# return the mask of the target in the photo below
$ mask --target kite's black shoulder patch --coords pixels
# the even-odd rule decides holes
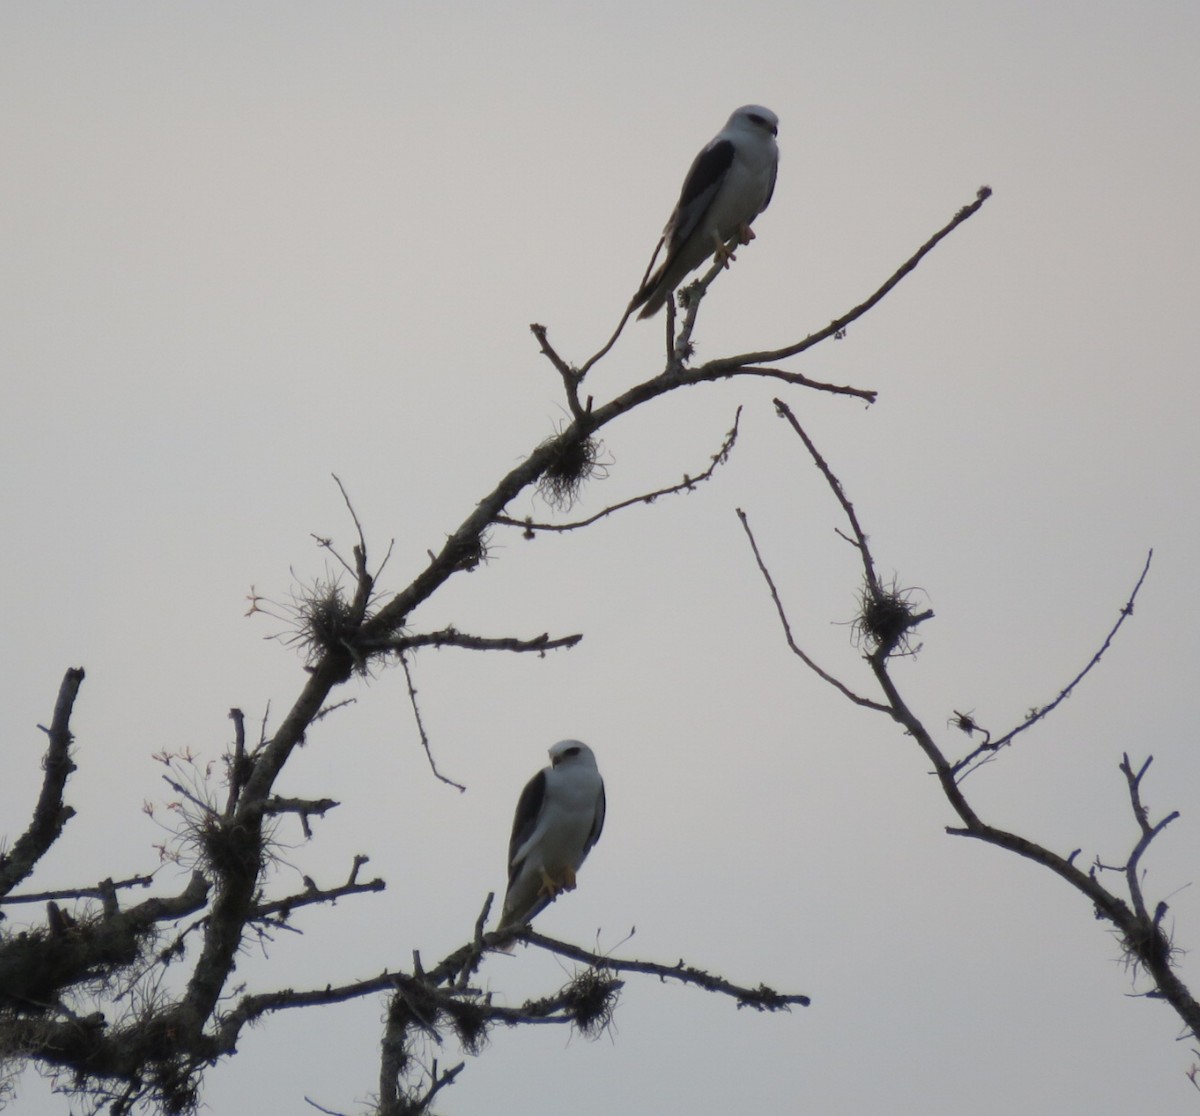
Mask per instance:
[[[519,799],[515,813],[509,847],[509,862],[510,882],[514,877],[519,866],[515,861],[516,853],[533,832],[536,827],[545,794],[546,782],[546,774],[543,768],[526,785]]]
[[[732,164],[734,156],[734,144],[729,140],[719,140],[712,143],[699,153],[693,163],[685,180],[680,197],[679,208],[683,209],[717,184]]]
[[[595,846],[602,833],[606,815],[606,793],[603,781],[601,779],[600,791],[592,828],[584,850],[585,855]]]

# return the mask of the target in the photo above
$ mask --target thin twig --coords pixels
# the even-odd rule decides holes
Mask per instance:
[[[318,888],[312,881],[306,878],[307,890],[283,898],[261,903],[255,907],[252,917],[261,918],[276,915],[286,915],[297,909],[311,905],[334,902],[339,898],[359,894],[380,892],[386,889],[386,882],[379,878],[360,883],[352,877],[346,883],[327,889]]]
[[[1064,687],[1053,701],[1031,713],[1023,723],[992,742],[989,748],[996,750],[1010,743],[1016,736],[1025,731],[1044,718],[1061,704],[1100,661],[1111,645],[1116,635],[1126,620],[1133,615],[1135,601],[1148,574],[1153,556],[1153,548],[1148,551],[1143,568],[1126,604],[1122,608],[1118,619],[1105,638],[1102,644],[1082,670]]]
[[[400,653],[399,657],[405,676],[412,709],[422,745],[432,772],[438,780],[463,792],[467,789],[465,785],[459,783],[442,774],[439,770],[433,756],[430,742],[424,726],[417,700],[417,692],[415,688],[407,658],[404,654]]]
[[[1126,777],[1132,811],[1141,831],[1141,835],[1124,868],[1128,887],[1138,917],[1149,919],[1138,871],[1141,858],[1153,840],[1170,824],[1180,816],[1178,811],[1174,811],[1155,824],[1150,823],[1147,810],[1142,801],[1140,793],[1141,782],[1153,761],[1153,756],[1148,756],[1137,772],[1133,771],[1128,753],[1124,753],[1119,768]]]
[[[592,952],[570,943],[549,937],[531,930],[525,930],[518,935],[518,939],[561,956],[580,961],[592,966],[617,972],[629,972],[656,976],[661,979],[696,985],[710,991],[730,996],[738,1001],[738,1006],[748,1006],[764,1011],[788,1010],[791,1005],[809,1006],[811,998],[802,994],[782,994],[761,984],[755,988],[740,986],[705,971],[686,964],[681,959],[676,965],[665,965],[654,962],[617,958]]]
[[[324,1107],[306,1095],[304,1098],[305,1102],[325,1116],[348,1116],[344,1113]]]
[[[850,324],[868,312],[893,290],[921,261],[937,244],[977,212],[991,195],[991,189],[983,185],[977,192],[976,201],[960,210],[950,222],[932,236],[886,281],[868,298],[821,330],[796,343],[776,349],[743,354],[708,363],[705,368],[718,364],[730,369],[749,370],[746,366],[772,363],[801,353],[829,338],[841,335]]]
[[[461,991],[466,989],[470,977],[476,970],[487,948],[484,929],[495,898],[495,892],[489,892],[485,900],[475,924],[472,944],[473,952],[463,963],[454,982],[455,988]]]
[[[590,369],[610,351],[620,336],[634,309],[633,301],[631,299],[613,333],[603,347],[585,361],[575,374],[578,383],[582,381]],[[638,291],[644,286],[652,271],[659,254],[665,243],[665,235],[660,237],[641,281],[638,286]]]
[[[693,351],[692,337],[701,304],[710,286],[721,273],[728,268],[728,260],[734,258],[731,251],[725,259],[717,252],[710,268],[703,275],[683,289],[680,305],[684,312],[683,319],[677,333],[673,333],[674,325],[674,298],[669,296],[666,303],[668,308],[668,334],[667,373],[680,373]],[[733,245],[738,240],[735,236],[728,242]]]
[[[762,556],[745,512],[739,508],[735,510],[747,537],[759,569],[766,583],[790,649],[808,668],[854,703],[860,706],[884,713],[891,714],[889,707],[855,693],[837,678],[820,667],[799,645],[794,638],[787,614],[772,576]]]
[[[131,877],[120,881],[105,881],[103,885],[46,891],[37,893],[26,893],[15,895],[0,896],[0,905],[10,904],[39,903],[50,901],[92,898],[101,898],[114,889],[129,889],[137,887],[149,887],[154,881],[154,874]]]
[[[588,367],[613,346],[624,324],[624,318],[616,332],[604,349],[581,370],[571,367],[557,352],[548,340],[548,332],[546,326],[533,322],[529,328],[537,340],[541,351],[551,362],[562,378],[570,411],[574,420],[580,424],[585,423],[592,404],[589,398],[587,408],[582,405],[579,398],[579,388]]]
[[[195,806],[204,814],[214,818],[219,816],[217,809],[212,805],[202,799],[196,794],[185,787],[177,780],[166,774],[160,776],[173,790]]]
[[[786,419],[803,443],[826,480],[828,485],[844,510],[854,535],[853,543],[859,552],[863,564],[866,583],[873,598],[880,596],[880,586],[866,536],[862,529],[853,506],[847,497],[840,482],[785,402],[777,398],[772,401],[778,414]]]
[[[431,1075],[432,1079],[432,1084],[418,1103],[417,1112],[426,1111],[433,1098],[443,1087],[451,1085],[465,1066],[465,1062],[461,1062],[439,1075],[436,1058],[433,1063]]]
[[[495,524],[523,528],[527,538],[532,538],[537,531],[554,532],[565,532],[586,527],[616,512],[635,505],[654,503],[658,498],[686,491],[690,492],[698,485],[710,479],[718,467],[727,461],[736,441],[742,408],[738,406],[733,426],[728,432],[721,447],[711,458],[709,466],[695,477],[685,475],[682,482],[615,503],[582,520],[565,523],[534,522],[530,517],[520,520],[504,515],[499,515],[494,519]]]

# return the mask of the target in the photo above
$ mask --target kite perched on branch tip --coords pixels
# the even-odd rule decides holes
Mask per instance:
[[[680,196],[653,257],[651,268],[665,244],[667,254],[659,268],[647,277],[631,301],[628,313],[641,307],[639,319],[653,316],[688,275],[712,255],[727,264],[733,256],[729,243],[747,244],[754,235],[749,225],[769,204],[774,189],[778,160],[777,135],[778,119],[772,111],[756,104],[736,109],[721,132],[697,155],[686,177]]]

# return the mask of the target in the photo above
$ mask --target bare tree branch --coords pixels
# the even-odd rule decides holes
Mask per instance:
[[[960,209],[951,221],[926,241],[888,280],[863,302],[833,321],[826,327],[796,343],[776,349],[744,354],[708,363],[702,367],[709,369],[715,366],[728,370],[751,371],[748,366],[769,364],[799,354],[832,337],[842,336],[849,325],[872,309],[915,269],[920,262],[942,240],[977,212],[991,195],[992,191],[988,186],[980,186],[975,202]]]
[[[457,782],[442,774],[438,768],[432,752],[432,748],[424,725],[417,699],[417,693],[406,656],[402,652],[399,657],[404,673],[411,706],[421,742],[427,758],[428,763],[432,772],[437,779],[457,789],[462,793],[466,791],[466,786]]]
[[[964,825],[945,828],[949,835],[969,837],[999,847],[1045,867],[1087,898],[1098,916],[1114,924],[1128,955],[1154,982],[1155,995],[1169,1002],[1193,1036],[1200,1038],[1200,1005],[1173,970],[1170,943],[1161,925],[1168,906],[1161,901],[1151,916],[1144,900],[1138,862],[1154,838],[1179,815],[1173,813],[1152,825],[1140,797],[1141,781],[1149,766],[1149,760],[1135,773],[1126,754],[1120,767],[1129,785],[1131,804],[1140,829],[1140,837],[1121,869],[1130,895],[1129,903],[1103,886],[1094,871],[1086,873],[1074,864],[1079,849],[1064,857],[1033,841],[984,822],[965,796],[958,780],[961,764],[951,764],[929,731],[901,695],[888,669],[896,642],[880,639],[866,660],[884,696],[883,707],[914,741],[930,763],[946,800]],[[870,608],[872,597],[886,597],[890,594],[873,575],[874,563],[866,536],[838,480],[789,412],[780,406],[818,466],[851,525],[852,541],[860,552],[868,584],[863,607]],[[1146,574],[1145,568],[1120,620],[1131,614],[1133,599]],[[1116,627],[1100,652],[1072,684],[1072,688],[1091,668],[1115,633]],[[777,595],[773,594],[791,646],[793,641]],[[904,620],[909,626],[927,617],[909,611]],[[960,713],[957,724],[964,728]],[[1097,870],[1107,867],[1097,862]]]
[[[583,638],[582,633],[561,637],[551,637],[546,633],[527,639],[512,637],[489,637],[475,636],[460,632],[451,626],[436,632],[408,634],[360,644],[360,649],[367,653],[392,652],[402,655],[405,651],[426,647],[456,647],[464,649],[487,651],[506,651],[518,653],[542,653],[546,651],[575,647]]]
[[[819,666],[799,645],[794,638],[788,617],[781,600],[777,587],[760,551],[745,512],[739,508],[735,510],[745,532],[759,569],[766,583],[782,627],[789,649],[812,671],[855,704],[877,711],[891,714],[887,706],[854,692],[837,678]]]
[[[594,361],[589,361],[583,369],[577,370],[573,368],[561,357],[550,343],[546,326],[533,322],[529,328],[537,340],[541,351],[553,365],[562,378],[571,414],[575,422],[586,422],[587,414],[592,410],[592,398],[588,398],[586,407],[581,404],[579,398],[579,387],[588,369]],[[628,315],[625,316],[612,338],[598,356],[604,355],[616,340]]]
[[[1082,670],[1063,688],[1055,699],[1046,705],[1032,711],[1023,723],[988,744],[986,750],[995,751],[1009,744],[1016,736],[1030,728],[1056,709],[1074,690],[1100,661],[1111,645],[1120,628],[1133,613],[1136,599],[1148,574],[1153,556],[1153,548],[1148,551],[1143,568],[1126,604],[1122,608],[1118,619],[1105,638],[1102,644]],[[982,748],[959,762],[957,766],[964,767]]]
[[[0,896],[6,895],[32,872],[36,864],[58,838],[75,811],[62,801],[67,779],[76,768],[69,754],[73,737],[70,730],[70,720],[77,694],[85,675],[83,668],[72,668],[67,671],[61,683],[50,729],[40,726],[50,739],[43,762],[44,775],[40,794],[29,827],[14,843],[10,852],[0,854]]]
[[[565,523],[534,522],[529,516],[521,521],[501,514],[495,518],[496,524],[523,528],[526,538],[533,538],[536,531],[555,532],[565,532],[586,527],[618,511],[640,504],[652,504],[660,497],[693,490],[698,485],[711,478],[718,467],[727,461],[738,436],[738,426],[742,410],[740,405],[735,414],[734,425],[727,434],[721,448],[712,456],[709,466],[694,478],[686,474],[682,482],[615,503],[582,520]]]
[[[723,994],[736,1000],[739,1007],[748,1006],[761,1011],[787,1010],[793,1005],[810,1006],[811,998],[802,994],[782,994],[761,984],[754,988],[740,986],[708,972],[687,964],[682,959],[674,965],[665,965],[654,962],[618,958],[593,952],[563,941],[526,929],[518,934],[518,940],[601,969],[656,976],[660,979],[695,985],[708,991]]]
[[[305,891],[260,904],[255,908],[252,917],[256,919],[280,915],[285,917],[293,911],[306,906],[333,902],[340,898],[350,895],[386,891],[386,882],[379,877],[362,883],[352,880],[332,888],[324,889],[319,888],[306,877],[307,888]]]
[[[777,398],[772,401],[778,414],[785,419],[802,441],[846,515],[853,533],[852,543],[859,552],[863,565],[866,584],[869,592],[877,596],[880,591],[880,585],[865,534],[862,530],[852,503],[848,499],[840,482],[785,402]]]
[[[116,882],[109,880],[95,886],[53,890],[34,893],[26,893],[0,897],[0,905],[14,904],[40,903],[59,900],[77,900],[91,898],[102,898],[115,890],[149,887],[154,881],[154,874],[134,876]]]
[[[1153,756],[1148,756],[1138,771],[1134,773],[1128,754],[1124,753],[1119,768],[1126,777],[1132,811],[1141,831],[1141,836],[1130,855],[1124,869],[1127,884],[1137,915],[1144,920],[1149,917],[1145,903],[1139,869],[1140,860],[1151,843],[1166,827],[1179,817],[1179,811],[1173,811],[1155,824],[1150,823],[1147,810],[1141,800],[1141,782],[1153,761]]]
[[[50,933],[28,933],[6,941],[0,953],[0,1006],[42,1009],[57,1002],[62,992],[83,981],[95,978],[115,966],[134,963],[151,938],[156,924],[185,916],[203,907],[209,888],[207,880],[199,873],[194,873],[185,889],[177,897],[149,898],[121,912],[111,887],[104,896],[103,913],[74,919],[50,904]]]
[[[426,971],[415,954],[411,970],[324,988],[245,993],[232,985],[242,950],[299,909],[382,888],[383,881],[359,882],[357,858],[347,883],[323,890],[305,876],[305,891],[276,898],[268,894],[268,866],[280,856],[271,839],[276,816],[294,813],[308,834],[308,819],[334,807],[333,799],[282,797],[275,788],[288,761],[325,714],[340,705],[331,694],[357,674],[368,677],[372,655],[400,654],[423,746],[433,760],[405,653],[423,645],[538,653],[575,644],[579,635],[522,639],[469,636],[448,627],[439,632],[409,633],[409,618],[456,574],[477,567],[486,555],[491,527],[515,524],[506,509],[519,494],[578,463],[577,484],[593,476],[598,432],[635,409],[690,386],[744,375],[874,401],[872,390],[824,383],[772,364],[835,334],[830,328],[789,348],[686,366],[702,294],[716,274],[711,270],[681,298],[682,320],[667,306],[667,367],[601,404],[579,398],[583,377],[603,351],[578,371],[555,352],[543,327],[533,326],[534,338],[563,381],[572,420],[500,478],[397,593],[381,593],[369,562],[366,533],[341,481],[335,477],[357,534],[351,554],[343,557],[329,539],[316,538],[354,582],[353,591],[342,591],[337,573],[281,613],[298,625],[294,640],[306,653],[304,685],[279,724],[250,748],[241,711],[233,710],[234,737],[225,765],[224,794],[208,793],[203,770],[194,784],[169,778],[179,797],[181,851],[166,855],[204,865],[181,894],[119,909],[117,884],[102,883],[77,917],[47,898],[47,925],[17,940],[0,940],[0,994],[23,1006],[12,1019],[0,1015],[0,1051],[71,1070],[80,1092],[91,1091],[120,1116],[142,1101],[175,1112],[195,1109],[202,1070],[234,1052],[241,1027],[273,1012],[387,992],[391,994],[381,1044],[379,1112],[384,1116],[423,1112],[462,1067],[423,1069],[410,1042],[450,1026],[468,1051],[478,1046],[486,1024],[555,1020],[584,1029],[603,1027],[621,983],[616,973],[643,973],[731,996],[741,1005],[776,1011],[809,999],[739,986],[692,966],[606,958],[530,933],[526,941],[589,966],[562,989],[513,1008],[492,1003],[472,980],[499,937],[485,933],[486,906],[470,941]],[[71,768],[69,710],[83,673],[69,671],[56,712],[41,799],[29,831],[0,863],[0,894],[25,877],[71,815],[61,796]],[[132,980],[119,995],[138,1000],[120,1023],[73,1015],[64,997],[89,983]],[[840,319],[842,328],[880,300],[953,226],[941,231],[869,300]],[[706,473],[643,498],[689,489],[712,473],[731,447],[734,430]],[[181,984],[162,980],[163,969],[186,958],[189,966]],[[174,938],[162,949],[157,934],[173,922]],[[254,593],[250,612],[263,611]]]
[[[980,189],[976,202],[963,208],[951,223],[935,234],[870,298],[827,328],[788,348],[711,361],[693,370],[667,368],[667,373],[641,382],[602,406],[583,409],[557,437],[546,440],[517,465],[477,505],[419,575],[363,623],[361,635],[369,641],[388,637],[402,627],[408,615],[453,574],[466,567],[464,555],[479,555],[485,532],[518,493],[536,481],[565,445],[585,439],[633,409],[682,387],[744,375],[767,377],[799,386],[857,396],[871,403],[875,397],[875,391],[819,383],[800,374],[767,367],[752,367],[799,353],[832,336],[877,304],[950,232],[979,209],[991,190]],[[330,677],[314,670],[309,687],[336,685],[347,675],[353,664],[331,653],[323,664]],[[262,778],[269,779],[294,745],[291,731],[276,734],[276,752],[262,769]],[[540,346],[561,374],[570,367],[549,347],[545,327],[532,327]],[[296,708],[303,709],[309,699],[303,694]]]

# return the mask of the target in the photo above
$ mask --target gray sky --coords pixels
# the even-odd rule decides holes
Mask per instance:
[[[9,834],[23,827],[38,787],[42,734],[63,669],[83,665],[72,824],[34,883],[52,888],[153,867],[170,796],[151,754],[190,749],[206,763],[230,740],[229,706],[278,716],[304,679],[274,620],[243,617],[250,587],[278,602],[328,569],[309,533],[354,542],[331,472],[346,483],[377,559],[396,540],[384,587],[402,586],[498,477],[564,419],[560,385],[526,330],[536,320],[575,362],[599,346],[632,293],[694,153],[742,102],[766,103],[781,116],[779,188],[753,243],[710,292],[697,336],[702,358],[787,343],[819,328],[866,296],[985,182],[996,196],[869,317],[794,366],[812,377],[879,389],[877,406],[792,390],[787,395],[854,498],[884,572],[923,589],[937,615],[899,679],[931,729],[961,708],[1000,731],[1058,692],[1101,642],[1153,545],[1156,560],[1133,619],[1096,674],[1045,726],[967,783],[987,819],[1088,859],[1121,860],[1135,833],[1116,765],[1123,751],[1156,756],[1146,795],[1154,812],[1183,811],[1148,859],[1150,894],[1170,899],[1179,946],[1200,944],[1196,867],[1200,773],[1194,715],[1198,476],[1193,322],[1199,273],[1200,7],[1181,3],[748,3],[735,4],[402,4],[6,5],[0,11],[2,401],[5,766],[0,801]],[[744,402],[742,443],[706,489],[559,539],[495,532],[492,560],[422,609],[413,624],[495,634],[586,633],[581,647],[543,660],[444,651],[419,658],[415,677],[440,765],[470,789],[462,796],[429,777],[398,670],[348,688],[359,702],[312,732],[280,790],[341,800],[311,845],[289,849],[277,885],[338,882],[361,851],[390,888],[305,917],[242,973],[254,988],[323,985],[438,956],[466,939],[486,891],[500,886],[512,805],[553,741],[575,735],[594,746],[609,787],[609,824],[574,893],[539,920],[547,933],[813,996],[791,1016],[756,1017],[703,993],[630,981],[610,1035],[592,1044],[556,1031],[501,1033],[444,1097],[445,1112],[600,1113],[770,1111],[822,1113],[1197,1112],[1190,1051],[1166,1007],[1136,998],[1114,942],[1081,899],[1032,866],[942,835],[952,819],[914,746],[882,718],[851,708],[789,656],[732,509],[749,512],[805,648],[859,689],[870,688],[848,632],[858,574],[834,501],[771,406],[772,384],[736,382],[679,394],[605,433],[610,476],[585,494],[579,513],[700,471]],[[374,1090],[381,1003],[271,1020],[208,1083],[212,1112],[303,1111],[303,1096],[346,1111]],[[635,324],[589,382],[603,400],[659,367],[659,321]],[[526,951],[488,963],[482,979],[510,1001],[551,988],[561,967]],[[32,1080],[21,1111],[59,1114],[66,1105]]]

